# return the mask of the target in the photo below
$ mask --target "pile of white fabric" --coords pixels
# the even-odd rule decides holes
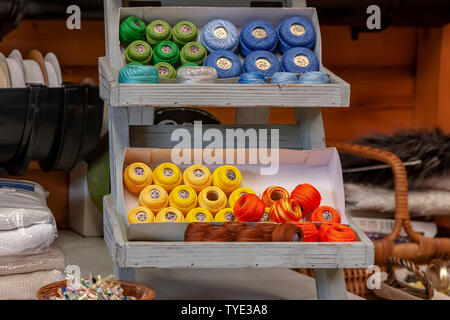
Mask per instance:
[[[47,192],[38,184],[28,181],[0,179],[0,300],[11,299],[21,300],[28,299],[36,299],[36,293],[39,288],[49,283],[65,279],[63,273],[66,263],[63,252],[53,243],[57,236],[56,224],[52,213],[46,203]]]

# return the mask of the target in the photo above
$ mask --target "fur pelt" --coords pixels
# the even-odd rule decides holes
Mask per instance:
[[[403,161],[422,160],[421,164],[407,167],[408,183],[411,188],[420,188],[426,179],[450,175],[450,135],[446,135],[439,128],[431,131],[418,130],[402,131],[392,135],[384,134],[377,134],[359,139],[351,143],[374,147],[394,153]],[[391,169],[376,170],[344,174],[344,180],[347,182],[355,182],[373,184],[393,188],[393,175]],[[381,164],[378,161],[352,155],[340,153],[340,156],[343,168],[354,168]]]

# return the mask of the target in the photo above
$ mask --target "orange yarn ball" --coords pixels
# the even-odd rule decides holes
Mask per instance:
[[[285,189],[283,187],[277,186],[271,186],[264,191],[262,195],[262,200],[267,207],[271,207],[276,201],[281,199],[284,198],[289,198],[289,192]]]
[[[309,184],[300,184],[292,191],[291,196],[300,206],[304,214],[306,215],[314,211],[320,204],[321,200],[321,196],[318,190],[313,186]]]
[[[304,236],[304,241],[307,242],[317,242],[319,237],[319,232],[315,224],[313,223],[296,223],[296,225],[300,227],[302,229]]]
[[[314,210],[310,218],[311,222],[315,222],[334,223],[340,223],[341,219],[339,214],[333,207],[327,206],[320,206]]]
[[[260,221],[264,214],[265,209],[265,205],[259,197],[254,194],[247,193],[239,198],[236,202],[233,208],[235,215],[239,221],[244,222],[256,222]]]
[[[324,223],[319,229],[319,242],[352,242],[357,240],[357,236],[355,232],[349,227],[345,225],[336,223]]]
[[[290,198],[283,198],[275,202],[275,204],[271,207],[270,212],[270,217],[273,222],[285,223],[288,222],[297,222],[301,220],[302,216],[302,211],[300,207],[297,202]]]

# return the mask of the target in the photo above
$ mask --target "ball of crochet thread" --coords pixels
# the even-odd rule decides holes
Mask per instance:
[[[268,51],[264,51],[260,50],[261,51],[255,51],[250,53],[245,59],[243,65],[243,69],[245,73],[251,72],[255,72],[260,73],[266,77],[271,77],[274,73],[282,71],[281,65],[276,55]]]
[[[306,48],[292,48],[284,53],[281,59],[281,64],[283,72],[304,73],[312,71],[319,71],[319,62],[314,53],[310,50]]]
[[[155,84],[159,83],[159,76],[158,71],[155,67],[146,65],[127,65],[119,70],[118,83],[140,83]]]
[[[212,52],[221,50],[234,51],[238,48],[239,42],[238,32],[236,28],[230,21],[223,19],[214,19],[206,24],[202,29],[200,41],[207,48],[208,52]]]
[[[144,21],[139,18],[134,16],[130,16],[121,22],[119,29],[119,36],[121,43],[127,46],[134,41],[138,40],[142,40],[145,34],[146,26]]]
[[[283,53],[294,47],[305,47],[310,49],[314,46],[316,39],[316,33],[312,24],[308,19],[303,17],[298,16],[294,16],[286,19],[281,22],[278,28],[278,35],[280,44],[280,48]]]
[[[208,55],[203,64],[205,66],[211,67],[215,68],[217,72],[218,78],[231,78],[240,76],[242,73],[242,65],[240,60],[238,56],[232,52],[228,51],[221,50],[219,51],[213,52]]]
[[[277,45],[278,35],[273,25],[266,21],[262,20],[253,20],[246,24],[241,30],[240,35],[241,52],[245,57],[249,54],[254,51],[262,50],[269,51],[274,51]]]

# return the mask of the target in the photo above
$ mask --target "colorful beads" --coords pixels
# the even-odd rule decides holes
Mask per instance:
[[[204,208],[195,208],[191,210],[190,210],[186,217],[186,222],[212,222],[214,221],[214,217],[209,210],[208,210]]]
[[[218,168],[213,172],[212,179],[212,184],[218,187],[224,191],[228,195],[232,193],[235,190],[240,187],[242,179],[241,173],[236,167],[229,165],[225,165]]]
[[[180,210],[183,214],[187,214],[191,210],[197,206],[197,194],[193,188],[189,186],[185,185],[181,185],[176,187],[170,192],[169,197],[169,206],[174,207]]]
[[[163,209],[158,213],[156,217],[155,222],[183,222],[185,221],[184,216],[181,211],[176,208],[170,207],[168,207]]]
[[[310,218],[311,222],[315,222],[334,223],[340,223],[340,216],[338,212],[332,207],[328,206],[321,206],[314,210]]]
[[[228,202],[230,207],[232,208],[238,199],[245,194],[251,193],[249,194],[255,194],[255,193],[252,189],[245,187],[241,187],[243,188],[239,188],[233,191],[229,197]]]
[[[128,221],[130,224],[137,223],[149,223],[154,221],[155,219],[153,212],[149,209],[145,207],[140,206],[133,209],[129,211],[127,215]]]
[[[302,216],[302,211],[300,207],[297,202],[292,199],[283,198],[275,202],[275,204],[271,207],[270,212],[270,216],[272,221],[282,223],[293,222],[297,222],[301,220]]]
[[[183,174],[183,182],[184,184],[192,187],[197,193],[207,187],[211,186],[211,174],[209,169],[202,165],[192,165],[185,170]]]
[[[139,198],[139,205],[146,207],[155,212],[157,212],[164,208],[168,205],[168,195],[164,188],[160,186],[156,185],[150,185],[141,191]]]
[[[214,215],[222,209],[226,207],[227,203],[227,199],[225,194],[219,187],[211,186],[204,189],[199,193],[198,198],[198,205],[203,208],[207,209]]]
[[[154,171],[154,183],[158,185],[163,187],[168,193],[177,186],[181,184],[182,179],[182,175],[180,169],[175,165],[171,163],[163,163],[157,167]]]
[[[239,198],[236,202],[233,208],[235,214],[238,220],[244,222],[256,222],[260,221],[264,214],[265,208],[264,203],[260,200],[258,196],[254,194],[247,193]]]
[[[141,192],[146,186],[152,183],[153,174],[151,169],[145,164],[141,162],[137,162],[128,166],[125,170],[123,174],[123,180],[126,187],[130,192],[137,193]]]
[[[271,186],[264,191],[262,195],[262,200],[267,207],[271,207],[276,201],[281,199],[284,198],[289,198],[289,192],[285,189],[283,187],[277,186]]]

